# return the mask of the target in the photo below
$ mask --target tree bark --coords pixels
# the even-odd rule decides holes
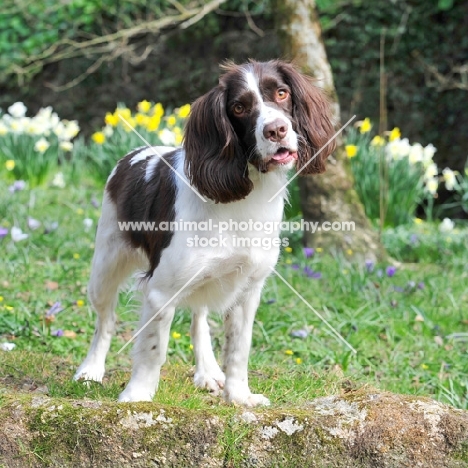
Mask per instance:
[[[353,187],[353,179],[350,166],[345,155],[341,134],[338,138],[338,149],[328,160],[327,171],[319,176],[299,178],[302,210],[305,220],[319,222],[355,222],[355,231],[330,231],[304,232],[304,244],[327,249],[336,248],[363,255],[370,259],[380,258],[384,256],[384,250],[379,241],[378,234],[373,230],[356,193]],[[318,86],[322,87],[332,102],[333,112],[337,130],[341,128],[339,102],[333,80],[332,72],[321,37],[321,29],[314,0],[277,0],[275,4],[277,25],[283,50],[283,56],[291,59],[305,73],[316,78]]]

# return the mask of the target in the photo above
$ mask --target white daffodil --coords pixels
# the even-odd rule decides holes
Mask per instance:
[[[425,181],[426,180],[429,180],[434,178],[437,177],[438,173],[438,169],[436,164],[435,163],[431,163],[426,169],[424,176]]]
[[[409,154],[408,155],[408,159],[410,163],[410,164],[414,165],[415,164],[423,161],[423,148],[421,144],[419,143],[414,143],[410,148]]]
[[[439,226],[439,230],[442,232],[449,232],[453,230],[454,228],[454,223],[451,219],[447,218],[444,218],[442,222]]]
[[[446,168],[442,171],[443,179],[444,179],[446,188],[450,191],[454,190],[455,185],[457,181],[456,176],[456,172],[451,170],[450,168]]]
[[[435,195],[437,191],[438,185],[438,179],[434,178],[433,178],[426,181],[426,189],[430,194]]]
[[[34,147],[35,151],[37,151],[41,153],[43,153],[50,147],[50,143],[44,138],[41,138],[36,142]]]
[[[58,172],[54,177],[52,181],[52,185],[59,188],[64,188],[66,184],[65,183],[64,177],[62,172]]]
[[[166,146],[171,146],[175,145],[176,138],[174,133],[168,129],[163,129],[165,130],[160,131],[158,135],[161,140],[162,144]]]
[[[25,116],[27,109],[27,107],[21,102],[16,102],[8,108],[8,113],[12,116],[16,118],[21,118]]]
[[[69,141],[61,141],[59,144],[60,149],[61,149],[64,151],[72,151],[73,147],[73,143]]]

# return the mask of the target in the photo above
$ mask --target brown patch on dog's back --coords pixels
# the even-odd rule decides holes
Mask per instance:
[[[108,183],[106,189],[111,199],[116,205],[118,221],[140,223],[138,222],[154,223],[153,226],[160,227],[160,223],[165,222],[169,223],[175,220],[175,207],[176,189],[174,175],[170,167],[161,160],[157,163],[148,181],[145,180],[147,164],[154,158],[160,157],[155,155],[130,165],[131,159],[148,148],[143,148],[132,152],[119,161],[115,173]],[[121,232],[133,248],[143,248],[148,258],[150,266],[146,276],[150,278],[160,262],[162,250],[170,244],[173,234],[170,230],[134,229]],[[174,168],[175,157],[179,149],[163,155],[164,159]]]

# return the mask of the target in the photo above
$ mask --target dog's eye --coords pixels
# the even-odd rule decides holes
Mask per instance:
[[[233,106],[233,110],[234,114],[238,115],[242,115],[245,111],[245,107],[242,104],[238,103]]]
[[[277,100],[281,100],[280,101],[284,100],[289,96],[289,92],[285,89],[278,89],[276,93]]]

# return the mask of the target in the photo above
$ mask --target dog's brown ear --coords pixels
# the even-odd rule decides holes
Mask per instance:
[[[336,148],[336,140],[329,142],[335,134],[335,129],[333,124],[331,104],[323,90],[314,84],[312,79],[300,73],[292,64],[281,62],[278,65],[285,81],[290,87],[292,96],[293,106],[292,114],[293,120],[293,127],[298,135],[299,141],[297,170],[303,175],[320,173],[325,171],[325,162],[328,157]]]
[[[252,191],[253,185],[248,176],[247,160],[226,112],[226,101],[224,88],[219,85],[194,102],[185,130],[184,147],[186,153],[185,160],[185,170],[188,178],[201,194],[216,202],[227,203],[243,199]]]

